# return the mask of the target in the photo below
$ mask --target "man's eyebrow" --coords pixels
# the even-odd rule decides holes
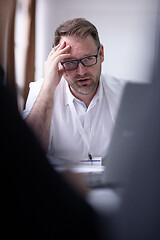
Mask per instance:
[[[67,61],[76,60],[76,58],[71,57],[63,59],[63,61]]]
[[[70,57],[64,59],[63,61],[69,61],[82,59],[86,57],[92,56],[96,54],[92,54],[88,53],[90,54],[85,54],[82,58]]]

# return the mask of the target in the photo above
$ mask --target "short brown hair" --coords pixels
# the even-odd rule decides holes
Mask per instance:
[[[87,20],[83,18],[75,18],[70,20],[69,20],[65,22],[58,27],[55,32],[54,40],[54,44],[55,46],[58,45],[62,36],[75,36],[83,39],[90,35],[92,36],[98,48],[100,46],[100,42],[97,29],[96,28],[92,23]]]

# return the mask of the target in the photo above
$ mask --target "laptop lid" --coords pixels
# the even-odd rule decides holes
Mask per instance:
[[[152,96],[152,84],[139,84],[127,83],[121,101],[114,130],[110,144],[109,149],[108,155],[106,160],[105,179],[106,183],[116,187],[126,187],[130,177],[130,172],[132,169],[134,164],[139,162],[141,158],[137,159],[137,153],[143,157],[143,152],[146,152],[145,145],[142,145],[143,140],[145,141],[146,136],[145,135],[146,131],[150,131],[148,124],[149,111],[152,107],[153,103],[151,100]]]
[[[152,239],[156,240],[160,240],[160,163],[160,89],[160,85],[155,85],[141,88],[141,94],[139,90],[139,97],[137,94],[134,102],[133,113],[137,114],[135,118],[135,124],[131,118],[132,112],[128,110],[129,117],[131,124],[126,121],[127,116],[122,117],[127,125],[127,132],[129,128],[132,132],[127,134],[122,131],[118,134],[123,136],[122,137],[118,136],[122,142],[120,144],[123,150],[119,157],[121,164],[119,171],[119,173],[116,166],[115,172],[112,165],[109,173],[110,179],[107,179],[121,185],[120,187],[125,188],[123,192],[123,197],[121,202],[121,206],[117,214],[113,231],[116,235],[115,239],[125,240],[126,239],[144,239],[148,240]],[[130,94],[134,87],[129,86],[126,90],[125,96]],[[114,154],[113,165],[118,158],[117,154]],[[122,122],[120,118],[120,123],[123,129]],[[125,142],[126,147],[123,146]],[[113,175],[116,173],[117,176]],[[112,156],[113,158],[113,151]]]

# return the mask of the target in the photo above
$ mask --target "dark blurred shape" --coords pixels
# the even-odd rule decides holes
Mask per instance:
[[[0,66],[0,84],[4,84],[4,71],[1,65]]]
[[[131,115],[136,117],[132,122],[132,129],[130,122],[125,127],[130,130],[133,129],[134,136],[127,136],[128,142],[119,143],[119,149],[121,149],[121,153],[119,156],[119,160],[121,163],[121,158],[126,157],[126,165],[121,166],[118,178],[114,183],[123,190],[122,201],[121,207],[113,221],[113,239],[124,240],[130,240],[134,239],[149,240],[153,239],[156,240],[160,239],[160,183],[160,109],[159,105],[160,101],[160,93],[157,85],[136,85],[129,84],[125,90],[122,102],[122,107],[127,98],[131,104],[132,102],[131,109],[124,116],[120,123],[127,123],[127,118],[131,119]],[[135,99],[133,99],[133,91],[137,89],[135,95]],[[132,96],[130,99],[125,96]],[[119,179],[121,175],[122,179]]]
[[[0,107],[1,113],[0,122],[1,144],[1,189],[1,235],[6,239],[12,238],[21,239],[63,239],[65,235],[65,239],[99,239],[97,228],[95,220],[96,215],[89,205],[85,202],[83,198],[75,192],[71,187],[50,165],[46,158],[44,153],[40,147],[32,133],[25,124],[18,112],[15,98],[12,97],[10,92],[0,83]],[[1,74],[1,81],[3,77]],[[0,72],[3,72],[2,68]]]

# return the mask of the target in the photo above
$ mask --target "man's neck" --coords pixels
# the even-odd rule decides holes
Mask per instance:
[[[75,97],[81,101],[83,101],[85,104],[88,109],[88,107],[91,101],[95,95],[97,91],[99,85],[89,94],[84,95],[86,94],[77,93],[74,89],[73,89],[70,87],[69,87],[71,92]]]

